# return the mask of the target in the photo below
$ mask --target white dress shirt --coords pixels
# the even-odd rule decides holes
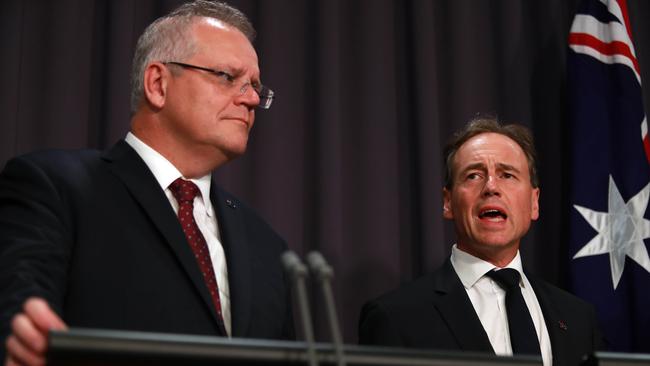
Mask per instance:
[[[452,266],[458,275],[485,330],[496,355],[513,355],[510,339],[508,323],[505,305],[505,291],[492,279],[484,275],[488,272],[498,267],[461,250],[455,244],[452,249],[451,260]],[[531,315],[539,342],[544,366],[552,366],[552,353],[550,339],[541,308],[529,281],[523,272],[521,259],[519,251],[515,257],[505,268],[513,268],[521,274],[520,286],[523,297]]]
[[[221,243],[217,219],[210,198],[211,175],[207,175],[197,179],[186,179],[173,164],[130,132],[124,139],[140,156],[151,171],[165,193],[175,213],[178,214],[179,205],[168,186],[179,177],[191,181],[197,185],[201,194],[195,197],[193,212],[197,225],[206,240],[218,286],[223,319],[225,328],[229,337],[231,333],[231,317],[228,272],[224,249]]]

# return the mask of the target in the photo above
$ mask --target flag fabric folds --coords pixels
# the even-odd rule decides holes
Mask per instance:
[[[573,292],[596,306],[600,324],[611,351],[650,353],[650,259],[648,255],[650,228],[647,211],[650,194],[650,147],[646,117],[643,106],[640,71],[632,41],[626,0],[583,0],[571,26],[567,65],[571,154],[570,223],[570,287]]]

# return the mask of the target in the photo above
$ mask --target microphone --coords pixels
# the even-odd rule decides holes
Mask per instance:
[[[310,366],[318,366],[318,361],[316,355],[314,337],[311,318],[306,291],[305,280],[308,274],[307,269],[298,256],[292,250],[288,250],[283,253],[281,258],[285,269],[289,274],[292,280],[292,284],[297,296],[305,339],[307,344],[307,350],[308,362]]]
[[[313,251],[308,254],[306,258],[312,272],[313,272],[320,283],[325,302],[327,317],[330,329],[338,366],[345,366],[345,362],[343,348],[343,344],[341,334],[338,323],[338,319],[331,286],[331,279],[334,273],[332,267],[328,264],[323,256],[318,251]]]

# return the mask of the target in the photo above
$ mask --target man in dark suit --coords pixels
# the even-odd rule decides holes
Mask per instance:
[[[519,249],[520,241],[539,214],[539,192],[532,136],[525,127],[517,125],[501,125],[495,119],[478,119],[472,121],[451,140],[445,151],[447,174],[444,190],[443,216],[454,221],[457,243],[453,246],[451,257],[438,270],[364,305],[361,313],[359,338],[362,344],[486,352],[502,355],[523,354],[541,355],[545,365],[577,365],[582,357],[601,346],[602,338],[597,326],[593,307],[572,295],[530,275],[523,270]],[[512,281],[509,288],[501,279],[505,273]]]
[[[288,289],[280,263],[280,255],[286,248],[285,242],[249,208],[216,186],[210,172],[244,152],[257,107],[269,108],[274,94],[261,84],[257,55],[251,44],[255,32],[245,15],[226,4],[197,1],[184,5],[149,25],[137,43],[133,66],[131,132],[108,151],[47,151],[20,156],[8,162],[0,178],[0,338],[6,340],[7,364],[43,364],[48,330],[67,326],[278,339],[294,337]]]

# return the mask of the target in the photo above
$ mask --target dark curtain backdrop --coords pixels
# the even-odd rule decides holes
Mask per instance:
[[[568,150],[566,71],[567,36],[578,0],[456,0],[434,1],[341,0],[289,0],[265,1],[243,0],[231,2],[250,16],[259,33],[255,44],[260,57],[263,81],[276,91],[277,99],[271,110],[259,112],[247,154],[216,172],[223,186],[257,209],[287,240],[290,247],[302,255],[319,249],[335,268],[335,294],[346,342],[354,342],[361,303],[437,267],[448,255],[454,239],[452,226],[442,220],[442,148],[449,135],[478,113],[498,115],[502,120],[530,125],[537,140],[542,189],[540,218],[521,247],[526,268],[563,288],[566,282],[569,159]],[[83,0],[31,1],[5,0],[0,5],[0,166],[13,155],[44,148],[107,148],[124,136],[129,127],[129,75],[134,44],[146,24],[180,4],[180,0]],[[628,0],[633,34],[644,80],[650,80],[650,1]],[[313,300],[318,340],[330,340],[320,297],[314,291]]]

